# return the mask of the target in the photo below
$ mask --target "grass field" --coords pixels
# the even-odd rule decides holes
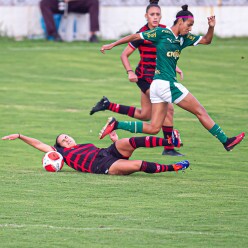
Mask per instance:
[[[127,177],[84,174],[74,171],[66,165],[60,173],[48,173],[42,169],[41,161],[43,154],[20,141],[0,141],[0,200],[0,247],[48,247],[191,247],[220,247],[241,248],[248,247],[248,201],[247,197],[248,185],[247,139],[230,153],[226,152],[221,144],[204,129],[193,115],[175,107],[175,127],[180,130],[184,145],[181,151],[191,163],[191,169],[184,173],[164,173],[153,175],[137,173]],[[11,133],[21,133],[38,139],[52,146],[58,133],[68,133],[80,143],[91,142],[102,148],[111,144],[108,139],[98,140],[98,133],[108,116],[114,116],[121,120],[130,120],[129,117],[117,115],[107,111],[90,116],[89,112],[92,106],[104,95],[114,102],[139,106],[140,93],[136,86],[128,82],[127,77],[119,58],[123,47],[117,48],[103,56],[99,51],[101,44],[75,43],[52,43],[41,41],[25,41],[17,43],[3,38],[0,42],[0,89],[1,137]],[[247,84],[248,72],[248,54],[247,39],[234,39],[222,40],[215,38],[212,46],[201,46],[184,50],[179,63],[185,74],[184,84],[206,108],[215,121],[223,128],[227,135],[232,136],[248,129],[248,88]],[[133,158],[164,163],[176,162],[177,158],[161,156],[161,148],[137,150]],[[131,137],[130,132],[118,131],[119,137]],[[138,59],[138,54],[132,57],[133,69]]]

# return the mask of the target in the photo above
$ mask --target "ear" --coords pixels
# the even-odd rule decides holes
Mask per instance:
[[[145,17],[145,19],[148,20],[148,14],[146,12]]]
[[[181,18],[179,18],[177,24],[181,25],[183,23],[183,19]]]

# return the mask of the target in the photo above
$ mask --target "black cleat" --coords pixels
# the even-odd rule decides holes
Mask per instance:
[[[169,156],[183,156],[185,155],[178,152],[174,149],[164,149],[162,153],[162,155]]]
[[[92,115],[96,112],[103,111],[107,110],[110,104],[110,102],[107,97],[103,96],[101,100],[91,109],[90,114],[91,115]]]
[[[98,43],[99,41],[96,35],[94,34],[90,37],[89,42],[94,43]]]
[[[243,132],[238,135],[234,137],[230,138],[229,137],[224,145],[224,148],[228,151],[230,151],[238,144],[244,139],[245,135],[245,133]]]

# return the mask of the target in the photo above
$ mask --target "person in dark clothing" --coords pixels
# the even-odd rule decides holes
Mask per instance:
[[[57,151],[62,155],[65,162],[68,166],[80,172],[99,174],[122,175],[128,175],[137,172],[142,171],[146,173],[159,173],[163,172],[184,170],[189,167],[189,161],[185,160],[174,164],[161,164],[139,160],[128,160],[134,151],[136,149],[140,147],[151,147],[164,146],[172,143],[176,146],[178,143],[178,138],[167,139],[151,136],[126,138],[118,140],[118,136],[114,131],[109,136],[114,143],[107,148],[99,148],[90,143],[82,144],[77,144],[73,138],[66,134],[61,134],[57,136],[54,146],[47,145],[36,139],[20,134],[11,134],[1,138],[4,140],[12,140],[19,139],[39,150],[43,152]]]
[[[99,0],[40,0],[40,9],[45,23],[48,36],[52,36],[55,41],[62,41],[62,40],[56,29],[55,23],[53,17],[54,14],[64,14],[73,12],[74,13],[84,14],[89,13],[90,19],[90,37],[89,42],[99,42],[95,32],[99,31]]]

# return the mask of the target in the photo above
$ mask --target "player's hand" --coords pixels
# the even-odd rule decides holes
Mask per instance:
[[[176,70],[176,71],[180,76],[180,80],[183,80],[184,79],[184,75],[182,70]]]
[[[130,82],[138,82],[138,78],[136,74],[132,71],[131,70],[128,74],[128,78]]]
[[[117,131],[112,131],[109,135],[109,136],[112,141],[112,142],[116,142],[118,140],[118,136],[116,132]]]
[[[111,43],[112,44],[107,44],[102,46],[100,50],[104,55],[105,51],[106,50],[111,50],[113,48],[113,44]]]
[[[215,16],[211,16],[206,19],[208,19],[208,23],[209,27],[215,27],[216,21],[215,20]]]
[[[14,140],[18,138],[19,138],[20,135],[18,134],[10,134],[10,135],[2,137],[2,140]]]

